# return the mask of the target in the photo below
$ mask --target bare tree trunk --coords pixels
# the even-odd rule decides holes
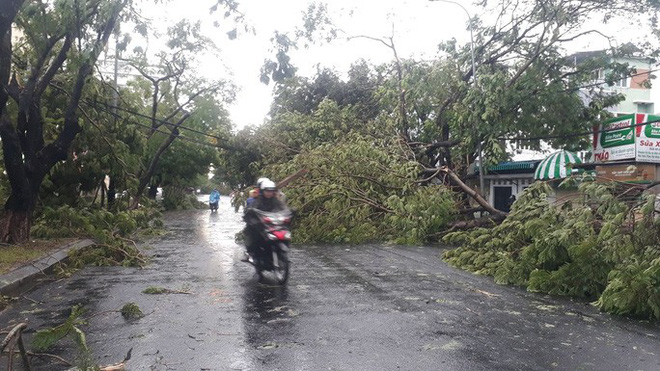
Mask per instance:
[[[111,176],[108,188],[107,197],[107,204],[109,210],[114,204],[116,199],[116,183],[114,179],[115,178]]]
[[[457,174],[447,167],[445,167],[438,169],[428,169],[439,171],[448,175],[453,183],[455,184],[471,197],[484,209],[494,216],[505,216],[508,214],[502,211],[495,208],[487,201],[475,190],[471,188],[467,185],[459,178]]]
[[[104,178],[101,183],[101,208],[103,208],[105,204],[106,189],[105,180]]]
[[[148,197],[151,199],[155,200],[157,195],[158,190],[158,186],[157,184],[153,184],[149,186]]]
[[[281,188],[285,187],[291,182],[305,175],[310,171],[306,169],[302,169],[280,181],[277,185],[278,188]]]
[[[159,160],[162,155],[170,146],[179,134],[178,127],[191,115],[185,114],[173,127],[170,134],[163,142],[152,158],[147,170],[140,175],[140,180],[136,194],[131,204],[130,208],[135,209],[138,207],[140,199],[154,174]]]
[[[20,243],[26,241],[30,238],[31,217],[35,202],[36,194],[33,195],[31,191],[34,187],[21,159],[22,154],[21,149],[20,142],[16,133],[5,114],[0,119],[0,137],[2,137],[2,146],[5,163],[5,171],[7,172],[11,188],[11,194],[5,204],[4,213],[0,221],[0,241],[7,243]]]
[[[6,243],[19,243],[27,241],[30,239],[31,220],[31,214],[26,211],[22,211],[6,210],[3,216],[0,220],[0,240]]]

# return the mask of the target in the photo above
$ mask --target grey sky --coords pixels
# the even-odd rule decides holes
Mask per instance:
[[[264,59],[270,56],[271,38],[274,31],[291,32],[300,24],[301,14],[312,1],[302,0],[271,1],[267,0],[240,0],[240,10],[245,14],[247,24],[255,28],[255,34],[240,32],[238,39],[229,41],[224,32],[231,26],[216,28],[212,25],[213,21],[223,21],[222,12],[209,15],[209,9],[215,0],[173,0],[169,5],[147,10],[146,15],[164,26],[182,18],[203,20],[205,33],[214,40],[221,49],[221,57],[204,57],[199,69],[201,73],[210,77],[231,78],[240,89],[236,101],[230,108],[231,117],[238,128],[261,124],[269,108],[272,87],[259,83],[259,72]],[[435,57],[439,42],[455,37],[459,43],[469,42],[469,33],[466,29],[467,16],[461,8],[453,4],[420,0],[333,0],[328,2],[328,6],[338,26],[349,35],[368,35],[374,37],[388,37],[393,35],[400,56],[428,59]],[[292,53],[293,60],[302,75],[308,76],[314,73],[316,65],[332,67],[342,73],[357,59],[363,58],[375,63],[385,62],[392,59],[391,51],[379,43],[364,39],[355,39],[348,42],[344,35],[329,45],[317,46]],[[605,33],[618,35],[620,44],[639,34],[639,29],[627,22],[621,21],[611,25],[604,25],[596,21],[587,26],[596,28]],[[572,46],[577,50],[605,48],[608,44],[604,37],[596,36],[580,40]],[[468,0],[461,2],[473,16],[478,15],[481,9],[472,6]]]

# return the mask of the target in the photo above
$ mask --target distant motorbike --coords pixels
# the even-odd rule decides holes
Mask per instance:
[[[220,198],[220,193],[214,190],[210,195],[209,198],[209,205],[211,212],[216,212],[218,209]]]
[[[290,224],[293,217],[291,210],[287,209],[277,212],[266,212],[256,209],[248,209],[247,213],[255,213],[260,221],[256,227],[260,232],[261,238],[257,250],[249,261],[255,268],[260,280],[263,280],[265,272],[272,272],[280,285],[284,285],[287,281],[289,276],[290,263],[288,257],[288,253],[291,239]]]

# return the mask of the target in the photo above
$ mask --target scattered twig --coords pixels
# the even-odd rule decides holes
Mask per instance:
[[[27,327],[27,323],[23,322],[16,325],[10,330],[8,334],[5,338],[0,345],[0,352],[4,350],[7,346],[11,340],[12,338],[20,336],[21,332]]]
[[[37,353],[29,351],[27,351],[26,354],[31,357],[44,358],[50,358],[54,359],[67,366],[73,366],[73,364],[65,359],[59,356],[53,354],[45,353]],[[14,353],[17,353],[20,352],[15,350]],[[9,351],[5,351],[6,354]]]
[[[38,304],[42,304],[44,303],[30,298],[24,295],[24,296],[21,297],[33,303]]]
[[[27,327],[27,323],[23,322],[15,326],[9,333],[2,342],[0,346],[0,353],[3,353],[9,345],[8,352],[9,353],[8,360],[8,370],[13,370],[13,360],[15,352],[14,349],[17,345],[23,362],[24,368],[27,371],[31,370],[25,348],[22,339],[22,331]],[[15,339],[14,343],[11,339]]]
[[[430,181],[441,173],[442,169],[440,168],[438,168],[432,175],[426,178],[419,180],[415,181],[415,183],[425,183]]]
[[[125,370],[125,366],[128,360],[130,360],[132,352],[132,348],[130,348],[124,360],[119,363],[111,365],[105,366],[100,367],[100,371],[123,371]]]
[[[491,293],[489,292],[478,289],[475,289],[476,292],[480,293],[489,297],[498,297],[501,295]]]
[[[36,266],[34,262],[31,262],[30,265],[35,268],[39,270],[41,274],[45,275],[45,276],[47,275],[40,267]],[[49,257],[52,257],[52,255],[49,255]]]

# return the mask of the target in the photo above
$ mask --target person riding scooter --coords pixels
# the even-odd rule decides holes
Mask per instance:
[[[288,208],[285,204],[276,197],[277,193],[277,187],[273,181],[266,179],[261,182],[259,195],[251,205],[252,208],[267,212],[277,212]],[[246,223],[244,231],[245,243],[247,251],[247,254],[252,255],[255,253],[257,246],[260,242],[261,235],[257,228],[260,221],[257,215],[250,213],[248,208],[243,218]],[[249,256],[246,256],[242,261],[248,261]]]
[[[220,195],[219,191],[217,189],[213,189],[209,197],[209,206],[212,212],[217,210],[219,205]]]

